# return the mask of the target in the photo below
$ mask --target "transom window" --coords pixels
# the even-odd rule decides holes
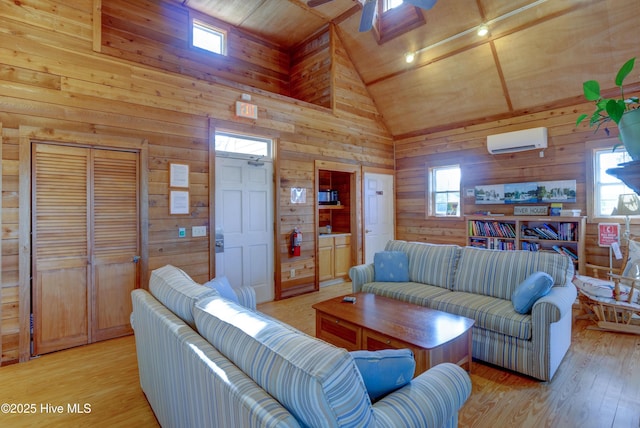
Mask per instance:
[[[224,31],[197,20],[192,20],[192,43],[194,47],[200,48],[217,54],[226,55],[226,34]]]
[[[215,149],[217,154],[228,155],[234,155],[234,157],[258,158],[271,159],[272,147],[272,140],[258,137],[224,132],[215,132]]]
[[[631,159],[625,150],[619,148],[613,151],[611,147],[607,148],[597,149],[594,152],[594,201],[593,212],[596,217],[609,217],[617,215],[619,198],[620,195],[634,195],[634,191],[627,186],[621,181],[605,172],[608,168],[616,168],[618,164],[631,161]]]
[[[428,176],[429,182],[429,216],[439,216],[460,217],[461,210],[460,201],[461,171],[459,165],[449,165],[447,166],[430,167]]]

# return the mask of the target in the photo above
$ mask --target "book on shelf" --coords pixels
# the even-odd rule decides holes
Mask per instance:
[[[469,242],[469,246],[480,248],[487,248],[487,240],[484,238],[470,238]]]
[[[557,240],[558,238],[558,234],[556,229],[551,225],[547,223],[543,223],[543,229],[545,233],[553,239]]]
[[[562,203],[556,203],[558,202],[554,203],[551,203],[550,208],[550,215],[553,216],[560,216],[563,205]]]
[[[538,243],[532,242],[523,241],[521,244],[523,250],[530,251],[538,251],[540,250],[540,246]]]
[[[510,240],[505,240],[501,238],[489,237],[484,238],[470,238],[469,242],[469,246],[477,248],[489,249],[508,250],[516,250],[515,242]]]
[[[554,250],[560,254],[562,254],[568,256],[572,259],[574,260],[578,260],[578,256],[572,251],[568,248],[563,246],[554,245],[552,246],[553,250]]]
[[[469,222],[470,234],[474,236],[487,236],[492,237],[515,238],[515,229],[513,224],[494,221],[487,221],[473,220]]]
[[[566,247],[561,247],[561,249],[565,254],[569,255],[572,259],[577,260],[578,260],[578,256],[570,249]]]
[[[543,239],[553,239],[552,235],[542,227],[534,226],[536,227],[529,227],[523,226],[522,231],[522,236],[526,238]]]
[[[576,235],[577,223],[569,222],[564,223],[560,223],[558,227],[558,232],[559,240],[572,241],[576,240]]]

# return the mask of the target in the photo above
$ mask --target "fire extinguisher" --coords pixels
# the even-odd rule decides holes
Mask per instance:
[[[296,227],[291,234],[291,254],[294,256],[300,256],[301,254],[302,234],[298,228]]]

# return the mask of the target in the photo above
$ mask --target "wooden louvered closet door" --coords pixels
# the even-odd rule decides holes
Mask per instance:
[[[131,291],[139,286],[139,268],[138,257],[139,252],[138,191],[138,161],[136,153],[99,150],[93,150],[93,205],[91,211],[93,220],[92,237],[90,249],[92,256],[92,342],[103,340],[132,333],[129,320],[132,310]]]
[[[131,309],[130,291],[139,285],[138,258],[139,251],[138,214],[138,162],[136,153],[44,144],[35,144],[33,151],[33,177],[32,202],[34,354],[41,354],[97,341],[130,333],[129,316]]]

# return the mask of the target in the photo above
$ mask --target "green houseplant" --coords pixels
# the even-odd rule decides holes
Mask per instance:
[[[595,126],[597,131],[603,124],[607,136],[610,132],[606,124],[612,121],[619,127],[619,137],[633,160],[640,160],[640,110],[638,106],[640,102],[638,97],[625,98],[624,94],[623,83],[625,79],[634,69],[635,57],[624,63],[616,75],[615,83],[620,89],[620,98],[602,98],[600,91],[600,84],[594,80],[584,81],[583,86],[584,97],[589,101],[595,102],[595,111],[591,116],[581,113],[576,122],[576,126],[589,116],[589,126]]]

